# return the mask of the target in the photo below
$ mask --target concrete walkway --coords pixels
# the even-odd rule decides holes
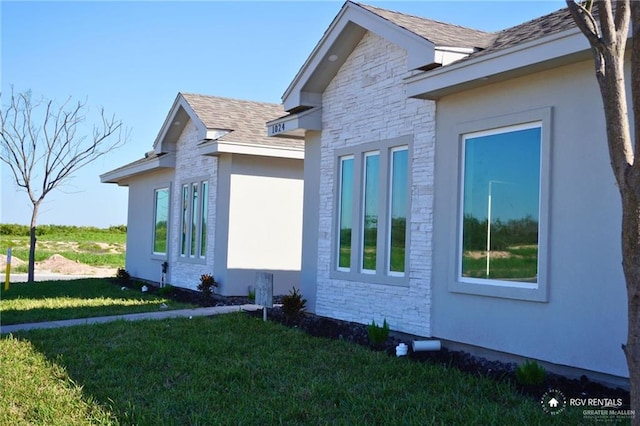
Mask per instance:
[[[167,310],[132,314],[108,316],[43,322],[0,326],[0,334],[5,334],[23,330],[55,328],[71,326],[104,323],[120,320],[132,321],[136,320],[159,319],[200,316],[209,316],[234,312],[260,310],[263,306],[252,304],[247,304],[243,305],[227,306],[174,310]]]

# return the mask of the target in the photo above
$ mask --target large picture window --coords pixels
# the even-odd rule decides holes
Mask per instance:
[[[169,188],[164,188],[156,189],[154,193],[154,223],[153,246],[153,254],[162,255],[166,255],[167,251],[168,235],[167,231],[168,227],[169,201]]]
[[[408,228],[406,224],[409,207],[409,136],[377,143],[366,144],[341,150],[337,154],[336,196],[337,195],[334,271],[338,278],[393,284],[404,284],[406,280]]]
[[[459,262],[459,279],[466,282],[528,287],[537,287],[538,280],[540,233],[539,221],[540,211],[542,130],[541,121],[525,124],[465,134],[462,139],[463,147],[463,160],[461,234],[462,239]]]
[[[206,257],[208,213],[208,196],[209,194],[207,181],[198,181],[182,185],[182,219],[180,253],[181,257],[186,258],[202,258]]]

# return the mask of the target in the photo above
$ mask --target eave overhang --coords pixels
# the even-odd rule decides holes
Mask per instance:
[[[407,51],[407,71],[430,68],[435,65],[435,45],[428,40],[404,28],[392,23],[378,15],[354,3],[347,2],[342,8],[291,83],[282,97],[285,110],[291,112],[321,106],[322,94],[335,75],[367,31],[374,33],[399,46]]]
[[[531,41],[509,48],[458,61],[444,67],[412,75],[405,79],[407,96],[416,98],[436,100],[444,96],[486,85],[580,61],[590,59],[592,55],[588,41],[578,28],[569,30]]]
[[[206,140],[198,145],[198,154],[208,156],[217,156],[223,154],[239,154],[259,156],[298,159],[304,159],[304,151],[301,147],[299,149],[274,145],[262,145],[246,143],[228,142],[217,140]]]
[[[322,111],[320,107],[316,107],[299,113],[291,114],[270,121],[266,123],[267,127],[267,133],[269,137],[288,138],[303,139],[305,135],[305,130],[313,130],[318,131],[322,130]]]
[[[120,186],[128,186],[128,180],[133,177],[153,171],[164,169],[171,169],[175,168],[175,153],[168,153],[163,155],[155,156],[152,158],[139,160],[111,171],[105,173],[100,176],[101,183],[114,183]]]
[[[175,151],[175,142],[182,133],[188,121],[192,120],[195,124],[199,133],[203,138],[207,137],[208,133],[212,129],[207,129],[184,97],[179,93],[176,98],[169,113],[166,118],[154,142],[153,147],[155,153],[160,154],[164,152],[171,152]]]

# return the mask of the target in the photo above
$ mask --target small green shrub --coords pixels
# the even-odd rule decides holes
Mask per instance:
[[[540,365],[535,361],[526,360],[517,367],[515,373],[517,382],[522,385],[529,386],[536,386],[540,385],[544,382],[546,375],[546,371],[544,367]]]
[[[375,323],[375,320],[372,320],[372,323],[367,326],[367,330],[370,343],[376,346],[382,345],[387,339],[389,335],[389,325],[385,318],[381,327]]]
[[[249,288],[248,293],[248,297],[249,301],[254,302],[255,302],[255,298],[256,294],[255,289],[251,288]]]
[[[200,283],[197,287],[198,290],[202,292],[203,297],[207,300],[211,299],[213,295],[213,289],[219,285],[215,280],[213,276],[209,274],[203,274],[200,278]]]
[[[306,304],[307,300],[303,298],[299,290],[294,287],[289,294],[284,296],[282,302],[282,309],[285,316],[289,322],[290,322],[300,317],[304,312],[306,308]]]
[[[165,284],[164,287],[159,287],[156,291],[157,294],[161,296],[166,296],[172,293],[173,289],[173,286],[169,284]]]
[[[127,271],[123,268],[118,268],[116,274],[116,278],[120,284],[129,284],[131,277],[128,271]]]

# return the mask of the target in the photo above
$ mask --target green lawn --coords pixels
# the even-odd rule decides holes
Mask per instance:
[[[192,308],[192,305],[175,302],[162,297],[127,288],[123,290],[110,279],[96,278],[63,281],[49,281],[30,283],[15,283],[11,285],[9,290],[5,292],[3,284],[0,290],[0,324],[4,325],[57,320],[126,314],[143,312],[156,311],[160,309],[160,304],[165,303],[169,309]]]
[[[42,234],[37,236],[36,253],[35,257],[36,261],[43,261],[55,254],[59,254],[71,260],[93,266],[101,266],[114,268],[123,266],[125,262],[125,249],[126,233],[123,227],[114,227],[107,229],[101,229],[90,227],[83,227],[44,225],[37,228]],[[28,261],[29,247],[29,238],[28,227],[19,225],[0,225],[0,242],[0,256],[4,256],[8,247],[12,246],[12,255],[24,261]],[[26,272],[26,267],[14,267],[12,272]]]
[[[456,369],[395,358],[346,342],[309,337],[298,330],[239,314],[229,314],[214,317],[114,323],[24,332],[0,339],[0,387],[4,393],[0,401],[0,424],[61,424],[211,425],[216,424],[252,425],[295,424],[324,425],[407,425],[580,424],[582,420],[580,409],[551,416],[543,412],[538,401],[519,395],[511,386],[462,373]]]

